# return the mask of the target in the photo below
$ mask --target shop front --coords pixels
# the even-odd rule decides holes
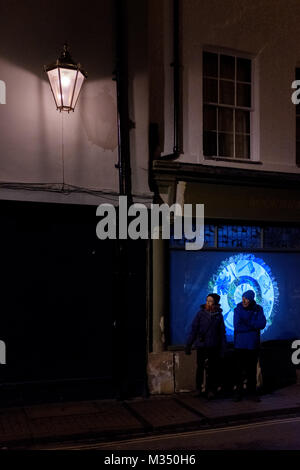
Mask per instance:
[[[183,350],[192,320],[210,292],[220,294],[227,337],[227,351],[225,357],[223,382],[225,389],[230,390],[232,386],[233,320],[233,311],[246,289],[255,290],[257,302],[263,306],[267,320],[267,324],[261,335],[261,352],[258,373],[258,384],[266,390],[295,381],[296,371],[291,359],[293,351],[291,347],[292,341],[300,337],[300,193],[297,175],[269,173],[255,170],[251,171],[180,164],[169,164],[157,162],[156,179],[162,200],[171,204],[175,202],[187,204],[205,204],[205,240],[203,248],[197,251],[185,250],[184,240],[168,240],[153,241],[153,293],[155,301],[153,307],[153,349],[149,356],[148,367],[148,377],[150,393],[169,393],[195,390],[196,351],[186,357]]]

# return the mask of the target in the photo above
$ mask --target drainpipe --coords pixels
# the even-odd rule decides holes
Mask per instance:
[[[179,125],[180,127],[180,63],[179,30],[179,0],[173,0],[173,62],[170,64],[173,68],[173,101],[174,105],[173,120],[173,153],[168,155],[160,156],[159,159],[162,160],[175,160],[179,157],[182,150],[180,144]]]
[[[115,166],[119,172],[119,196],[127,196],[127,203],[129,207],[132,203],[131,165],[130,162],[130,127],[128,97],[128,29],[127,25],[128,5],[127,0],[115,0],[116,28],[116,67],[114,80],[116,81],[117,107],[118,149],[118,162]],[[118,239],[116,242],[116,251],[115,255],[116,267],[116,292],[115,305],[113,315],[113,374],[115,385],[116,398],[123,399],[128,398],[129,388],[129,328],[128,324],[129,320],[130,302],[128,295],[130,284],[130,265],[128,244],[130,240],[124,239]]]
[[[115,0],[116,16],[116,67],[114,80],[116,81],[117,101],[117,116],[118,138],[118,162],[115,166],[119,171],[119,195],[127,195],[129,206],[132,202],[131,165],[130,162],[130,140],[129,133],[131,128],[130,125],[128,99],[128,49],[127,14],[127,2],[123,0]]]
[[[173,68],[173,104],[174,108],[173,115],[173,153],[166,155],[160,155],[158,152],[160,140],[159,135],[158,124],[154,123],[150,123],[149,134],[149,153],[148,180],[149,188],[155,193],[154,201],[160,202],[159,192],[156,184],[154,180],[152,164],[154,160],[171,161],[178,159],[182,151],[179,132],[181,115],[180,102],[181,85],[180,80],[180,56],[179,33],[179,0],[173,0],[173,61],[171,65]]]
[[[180,123],[180,75],[179,28],[179,0],[173,0],[173,61],[171,65],[173,68],[173,101],[174,105],[173,122],[173,153],[167,155],[159,156],[154,153],[159,146],[159,141],[158,126],[154,124],[150,126],[149,135],[150,152],[149,169],[149,185],[155,194],[154,200],[161,203],[158,188],[155,184],[153,178],[153,174],[152,163],[154,159],[168,161],[176,160],[182,152],[179,133]],[[167,268],[167,252],[166,245],[160,234],[159,240],[153,240],[152,247],[153,253],[152,263],[153,261],[152,271],[153,307],[152,330],[152,353],[162,353],[165,349],[165,334],[164,317],[166,309]]]

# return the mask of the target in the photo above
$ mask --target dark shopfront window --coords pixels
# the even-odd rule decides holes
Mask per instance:
[[[186,251],[184,245],[184,241],[171,239],[170,244],[170,337],[169,346],[184,345],[190,325],[201,304],[205,302],[207,292],[216,292],[220,295],[228,341],[233,341],[233,311],[237,303],[241,301],[242,293],[250,288],[255,291],[257,301],[263,306],[267,319],[267,326],[262,333],[262,341],[283,340],[300,337],[300,313],[296,307],[300,293],[300,227],[224,224],[211,224],[205,225],[205,244],[203,249],[198,251]]]

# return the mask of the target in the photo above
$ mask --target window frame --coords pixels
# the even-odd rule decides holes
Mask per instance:
[[[202,86],[201,90],[202,102],[202,154],[204,160],[215,160],[247,164],[252,163],[261,163],[259,160],[258,144],[259,140],[259,124],[256,119],[254,120],[255,111],[258,106],[256,101],[258,94],[256,87],[255,77],[256,73],[256,62],[253,55],[245,52],[236,51],[223,48],[218,48],[206,45],[202,47],[201,56],[201,76]],[[250,139],[250,149],[249,158],[230,156],[224,156],[218,155],[219,149],[218,111],[220,108],[227,109],[240,110],[249,112],[249,133],[241,133],[241,135],[249,135]],[[231,81],[236,85],[236,83],[245,83],[251,86],[251,106],[248,107],[224,104],[219,103],[220,81],[222,79],[220,76],[220,55],[231,56],[235,58],[235,75],[234,79],[224,79],[224,81]],[[215,103],[204,101],[204,79],[210,76],[204,76],[203,63],[203,55],[205,52],[210,53],[217,54],[218,58],[218,73],[217,77],[218,83],[218,104]],[[209,106],[213,106],[217,108],[216,117],[216,132],[217,136],[216,140],[217,150],[217,155],[204,155],[204,105]],[[251,83],[237,80],[237,59],[246,59],[251,61]],[[233,136],[234,156],[235,154],[235,111],[233,114]],[[235,87],[235,103],[236,101],[236,86]],[[258,139],[254,139],[254,135],[257,135]]]

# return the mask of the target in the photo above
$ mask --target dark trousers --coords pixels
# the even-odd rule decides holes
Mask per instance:
[[[250,394],[255,394],[256,392],[257,361],[258,361],[259,352],[257,349],[253,350],[245,349],[235,349],[234,356],[235,354],[235,383],[237,387],[238,392],[242,393],[243,386],[243,382],[246,377],[247,380],[247,392]]]
[[[218,386],[220,381],[219,377],[220,369],[220,355],[218,349],[214,348],[198,348],[197,351],[197,361],[196,384],[197,388],[200,393],[202,389],[202,387],[204,370],[207,364],[206,386],[206,390],[209,391],[215,392]]]

